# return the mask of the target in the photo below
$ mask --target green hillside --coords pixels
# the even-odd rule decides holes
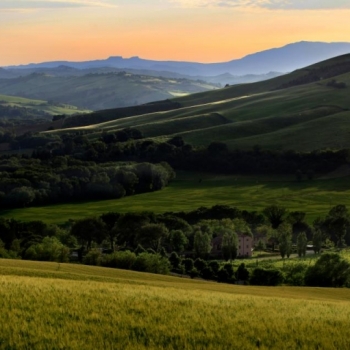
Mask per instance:
[[[130,349],[248,349],[346,349],[350,347],[350,294],[348,289],[309,288],[303,287],[261,287],[228,285],[189,279],[80,265],[7,260],[0,260],[0,302],[1,308],[0,321],[2,325],[0,332],[1,348],[8,349]]]
[[[349,98],[350,80],[350,55],[345,55],[267,81],[228,87],[210,92],[200,93],[173,99],[181,107],[168,111],[164,110],[159,112],[143,114],[142,109],[135,115],[83,127],[99,133],[103,130],[112,131],[128,127],[134,127],[141,130],[146,137],[163,138],[179,135],[191,144],[207,146],[211,141],[221,141],[227,143],[230,148],[251,148],[256,144],[269,149],[292,149],[306,151],[328,148],[350,148],[350,102]],[[118,115],[117,109],[114,115]],[[66,132],[66,130],[56,132]]]
[[[57,103],[71,104],[83,109],[95,110],[137,105],[157,100],[167,99],[192,93],[210,90],[217,88],[216,85],[200,81],[194,81],[186,79],[178,79],[137,75],[124,72],[118,73],[94,74],[89,74],[82,76],[62,76],[58,77],[47,74],[35,73],[27,76],[10,79],[0,79],[0,93],[8,95],[14,95],[29,98],[51,100]]]

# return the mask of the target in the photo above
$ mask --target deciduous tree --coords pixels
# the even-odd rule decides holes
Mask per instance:
[[[277,230],[278,231],[279,249],[281,256],[284,259],[285,256],[289,257],[292,251],[292,228],[290,224],[286,223],[281,223]]]
[[[307,245],[307,238],[305,233],[303,232],[302,232],[298,235],[297,240],[297,252],[299,257],[305,256],[306,255]]]

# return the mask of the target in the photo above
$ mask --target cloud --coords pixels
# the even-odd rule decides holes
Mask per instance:
[[[235,7],[248,8],[246,7],[264,8],[273,10],[277,9],[288,10],[294,9],[295,10],[308,10],[312,9],[316,10],[321,9],[350,9],[350,0],[170,0],[170,2],[179,4],[184,7]]]
[[[0,11],[5,10],[24,10],[45,9],[66,8],[89,7],[116,7],[112,0],[0,0]]]
[[[350,0],[270,0],[263,4],[263,7],[274,9],[296,9],[300,10],[307,9],[350,9]]]

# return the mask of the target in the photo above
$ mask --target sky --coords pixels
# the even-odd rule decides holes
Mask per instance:
[[[204,62],[223,62],[242,57],[248,54],[301,41],[350,42],[350,0],[0,0],[0,66],[14,65],[58,60],[81,61],[107,58],[111,56],[122,56],[126,58],[134,56],[157,60],[174,60]]]

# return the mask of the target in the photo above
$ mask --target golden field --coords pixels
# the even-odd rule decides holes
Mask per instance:
[[[258,349],[350,349],[350,289],[234,286],[188,279],[111,269],[78,265],[8,260],[0,260],[0,349]]]

